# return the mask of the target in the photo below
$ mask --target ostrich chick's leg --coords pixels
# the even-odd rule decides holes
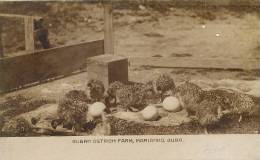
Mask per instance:
[[[238,121],[240,123],[241,122],[243,118],[241,114]]]
[[[74,125],[73,125],[72,129],[75,135],[79,135],[81,131],[81,124],[76,124]]]
[[[208,129],[206,125],[204,128],[204,132],[205,134],[209,134],[208,131]]]
[[[217,113],[217,118],[220,119],[223,117],[223,114],[221,106],[218,106]]]

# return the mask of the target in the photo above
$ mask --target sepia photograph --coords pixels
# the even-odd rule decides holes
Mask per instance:
[[[59,136],[119,136],[150,135],[183,135],[260,134],[260,0],[134,0],[130,1],[116,0],[87,0],[85,1],[0,1],[0,137],[36,137]]]

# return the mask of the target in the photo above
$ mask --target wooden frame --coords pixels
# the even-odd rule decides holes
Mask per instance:
[[[104,48],[105,54],[114,54],[114,46],[113,27],[113,8],[112,1],[110,0],[103,2],[104,10]],[[25,40],[25,50],[28,51],[34,51],[35,47],[34,49],[34,19],[38,19],[42,17],[33,16],[29,16],[13,14],[0,14],[0,17],[19,18],[25,19],[24,20]],[[3,57],[3,48],[1,38],[0,39],[0,57]],[[1,30],[1,25],[0,28]]]
[[[41,18],[42,17],[33,16],[29,16],[13,14],[0,14],[0,17],[16,18],[20,18],[24,20],[25,39],[25,47],[26,51],[34,51],[34,20],[37,19]],[[3,57],[3,43],[1,38],[0,41],[0,57]]]

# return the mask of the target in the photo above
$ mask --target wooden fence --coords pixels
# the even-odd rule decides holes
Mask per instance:
[[[89,42],[66,46],[49,49],[18,56],[5,58],[0,59],[0,93],[20,88],[35,83],[41,82],[58,77],[69,75],[76,71],[83,71],[86,67],[86,58],[99,55],[104,54],[104,40],[99,40],[97,41]]]

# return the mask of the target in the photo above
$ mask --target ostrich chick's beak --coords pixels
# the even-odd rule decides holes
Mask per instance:
[[[165,97],[172,96],[173,96],[173,92],[170,90],[169,90],[165,92],[164,95]]]

